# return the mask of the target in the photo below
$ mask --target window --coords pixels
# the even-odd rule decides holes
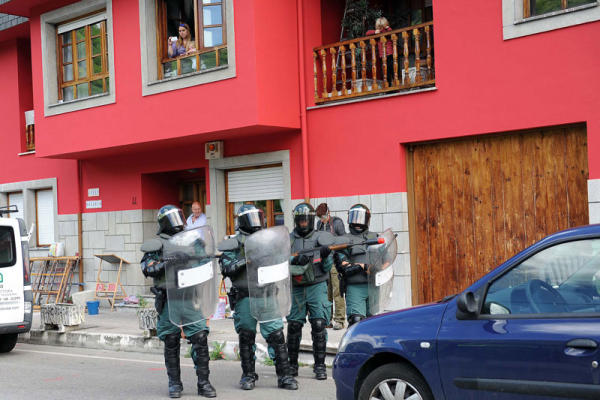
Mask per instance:
[[[108,71],[108,52],[106,22],[106,14],[102,12],[74,22],[59,25],[57,30],[59,91],[58,96],[59,102],[83,98],[108,92],[109,88]]]
[[[228,64],[227,39],[225,19],[225,1],[209,0],[157,0],[157,27],[159,34],[159,40],[157,44],[159,79],[170,78],[194,72],[206,70]],[[180,35],[182,27],[185,31]]]
[[[600,312],[600,239],[591,239],[564,243],[545,249],[526,260],[492,283],[489,288],[484,305],[483,314],[551,314],[574,313],[583,314]]]
[[[12,218],[24,218],[24,213],[23,206],[24,208],[23,196],[23,192],[13,192],[7,194],[7,205],[9,206],[13,205],[17,206],[18,212],[14,213],[9,213],[8,216]]]
[[[587,4],[596,3],[598,0],[524,0],[524,9],[523,14],[525,18],[533,16],[540,15],[575,7]]]
[[[15,235],[12,227],[6,226],[2,226],[0,229],[0,268],[14,265],[16,261],[15,256],[16,252],[15,243],[14,239]]]
[[[36,215],[36,226],[37,246],[48,246],[54,242],[54,195],[52,189],[44,189],[35,191]]]

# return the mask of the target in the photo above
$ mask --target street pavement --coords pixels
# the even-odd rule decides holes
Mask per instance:
[[[18,343],[16,348],[10,353],[0,354],[0,398],[9,400],[100,399],[142,399],[146,400],[167,398],[167,379],[162,355],[154,353],[117,352],[113,351],[57,346],[49,346]],[[242,391],[238,386],[241,371],[239,362],[220,360],[210,362],[211,375],[210,379],[218,394],[218,399],[276,399],[280,400],[295,399],[335,399],[335,386],[328,369],[329,378],[323,382],[313,379],[312,368],[300,367],[299,390],[293,391],[277,389],[274,367],[257,364],[257,371],[260,378],[254,391]],[[191,358],[182,358],[182,379],[184,386],[183,398],[199,398],[196,393],[196,378]]]

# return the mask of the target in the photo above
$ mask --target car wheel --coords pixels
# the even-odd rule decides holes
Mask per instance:
[[[18,336],[18,334],[6,334],[4,335],[0,335],[0,353],[6,353],[12,351],[15,346],[17,342]]]
[[[433,397],[427,384],[422,377],[411,368],[401,363],[394,363],[381,366],[371,372],[363,382],[360,389],[358,399],[361,400],[372,400],[376,399],[385,400],[398,400],[402,399],[419,400],[433,400]]]

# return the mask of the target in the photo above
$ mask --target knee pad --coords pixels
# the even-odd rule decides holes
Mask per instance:
[[[267,339],[267,343],[271,345],[283,344],[285,343],[285,339],[282,328],[273,332],[269,335]]]
[[[311,319],[310,321],[313,334],[314,333],[318,333],[323,332],[326,328],[327,324],[325,319],[319,318],[315,318],[317,319]]]
[[[301,333],[302,331],[303,324],[297,321],[288,321],[288,336],[291,335],[297,335]]]
[[[207,346],[207,340],[208,332],[207,330],[203,330],[198,332],[191,336],[188,340],[189,343],[198,345]]]
[[[166,335],[164,339],[164,343],[165,347],[169,349],[178,348],[180,345],[181,336],[179,332],[175,333],[174,333]]]
[[[358,314],[353,314],[348,317],[348,321],[349,327],[365,318],[366,317]]]

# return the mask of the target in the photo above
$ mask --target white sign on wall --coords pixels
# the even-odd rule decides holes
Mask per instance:
[[[97,209],[102,208],[102,200],[90,200],[86,201],[86,209]]]
[[[88,197],[95,197],[99,196],[99,188],[89,188],[88,191]]]

